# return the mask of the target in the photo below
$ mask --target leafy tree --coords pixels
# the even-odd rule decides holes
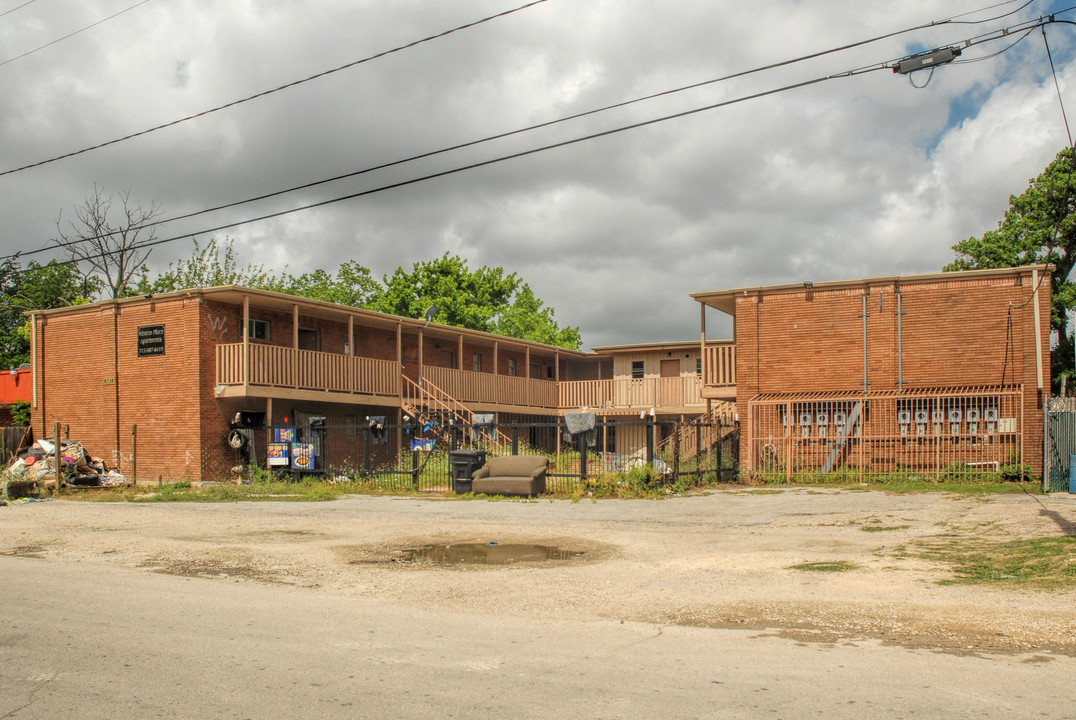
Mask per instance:
[[[1063,372],[1071,373],[1073,363],[1072,338],[1065,339],[1066,311],[1076,306],[1076,285],[1068,278],[1076,259],[1076,184],[1074,152],[1071,147],[1060,152],[1038,177],[1029,181],[1029,187],[1020,196],[1010,196],[1010,206],[997,229],[986,232],[979,238],[972,237],[953,246],[959,257],[943,269],[947,271],[1007,267],[1046,263],[1056,265],[1051,280],[1051,326],[1063,341],[1052,355],[1053,375],[1056,383]]]
[[[30,331],[29,319],[24,315],[24,311],[55,308],[87,303],[101,288],[101,281],[96,278],[85,278],[75,265],[58,263],[53,261],[44,266],[32,261],[24,269],[16,262],[9,260],[0,265],[0,362],[0,368],[16,366],[29,361]]]
[[[138,285],[138,294],[171,292],[184,289],[230,285],[243,285],[256,288],[277,289],[283,281],[282,277],[273,276],[260,265],[247,265],[241,268],[236,258],[232,238],[227,238],[220,244],[214,237],[204,246],[194,239],[194,252],[189,259],[171,263],[155,280],[149,281],[147,267],[142,266],[142,277]]]
[[[409,273],[399,266],[391,276],[383,278],[383,288],[376,294],[371,304],[372,309],[405,317],[420,318],[431,304],[438,308],[436,319],[440,323],[483,331],[492,331],[492,319],[506,307],[519,284],[519,278],[513,273],[505,276],[503,268],[483,267],[473,271],[469,269],[466,260],[447,253],[435,260],[416,263]]]
[[[93,193],[74,209],[74,219],[69,221],[65,230],[62,213],[56,224],[58,236],[54,243],[65,251],[73,261],[87,265],[103,279],[104,285],[114,299],[129,294],[130,283],[152,251],[146,245],[156,239],[156,231],[151,222],[163,212],[155,201],[148,206],[131,200],[130,189],[117,195],[107,194],[95,184]]]
[[[536,298],[531,288],[514,273],[506,274],[503,268],[485,266],[472,271],[465,260],[446,252],[441,258],[415,264],[410,272],[398,267],[391,277],[383,277],[383,287],[372,297],[369,307],[378,311],[419,319],[431,304],[439,308],[435,320],[440,323],[577,349],[582,341],[577,328],[559,328],[553,318],[553,311]]]
[[[293,295],[355,307],[368,307],[375,295],[381,290],[381,286],[372,276],[369,269],[352,260],[342,263],[336,275],[320,269],[297,276],[286,274],[278,282],[269,284],[264,287]]]

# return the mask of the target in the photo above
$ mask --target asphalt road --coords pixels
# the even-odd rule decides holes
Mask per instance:
[[[1072,717],[1076,659],[1068,655],[963,653],[894,645],[874,638],[808,643],[775,630],[739,630],[598,618],[543,617],[541,613],[469,608],[467,597],[410,602],[331,587],[243,581],[229,577],[191,577],[75,559],[64,555],[38,557],[0,554],[0,719],[255,718],[777,718],[1015,718]],[[403,514],[440,510],[489,514],[521,512],[519,505],[362,501],[351,507],[402,508]],[[654,511],[664,516],[678,509],[673,503],[592,506],[599,516]],[[282,517],[312,513],[312,505],[279,505],[239,510]],[[145,517],[146,508],[72,508],[64,513]],[[585,507],[546,503],[535,507],[542,515],[587,512]],[[163,519],[191,511],[158,507],[151,511]],[[685,516],[715,500],[679,506]],[[334,504],[333,513],[353,512],[346,505]],[[789,497],[768,501],[783,509]],[[43,508],[40,519],[56,521]],[[615,517],[601,521],[615,530]],[[209,515],[228,512],[219,505]]]

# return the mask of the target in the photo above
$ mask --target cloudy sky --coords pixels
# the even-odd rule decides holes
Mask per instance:
[[[909,78],[884,69],[820,82],[268,220],[210,233],[210,228],[367,191],[891,61],[927,49],[978,38],[1068,7],[1065,2],[974,0],[773,0],[751,3],[724,0],[547,0],[525,9],[218,112],[91,152],[0,176],[0,253],[40,249],[56,236],[56,223],[97,186],[161,206],[167,218],[204,210],[913,28],[937,24],[844,51],[676,93],[281,196],[160,226],[159,236],[232,237],[241,262],[298,273],[355,259],[379,276],[447,252],[520,274],[565,324],[580,326],[586,346],[696,338],[699,310],[687,293],[733,287],[937,271],[953,258],[953,243],[995,227],[1007,206],[1069,141],[1040,30],[1002,54],[1022,33],[965,48],[960,62]],[[0,172],[32,164],[215,108],[524,5],[524,0],[420,1],[414,0],[0,0]],[[1070,117],[1076,120],[1074,25],[1055,24],[1046,29]],[[152,269],[192,254],[190,239],[155,248]],[[728,332],[718,313],[712,313],[709,335]]]

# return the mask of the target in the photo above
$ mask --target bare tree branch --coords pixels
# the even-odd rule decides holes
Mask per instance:
[[[63,247],[71,259],[90,268],[82,270],[86,275],[95,274],[101,277],[105,286],[113,298],[124,296],[132,279],[152,251],[141,246],[156,239],[156,228],[146,228],[147,224],[163,213],[158,202],[153,202],[148,207],[131,199],[129,189],[115,195],[104,192],[95,182],[93,193],[81,204],[74,208],[75,219],[68,222],[68,228],[64,229],[62,212],[56,223],[59,238],[53,241],[58,247]]]

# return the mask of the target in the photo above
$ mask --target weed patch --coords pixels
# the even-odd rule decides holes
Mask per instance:
[[[952,579],[943,581],[943,584],[994,584],[1020,588],[1046,590],[1060,590],[1076,588],[1076,537],[1062,536],[1018,539],[1006,541],[991,541],[981,537],[935,538],[919,541],[913,546],[920,557],[950,565],[954,574]]]

